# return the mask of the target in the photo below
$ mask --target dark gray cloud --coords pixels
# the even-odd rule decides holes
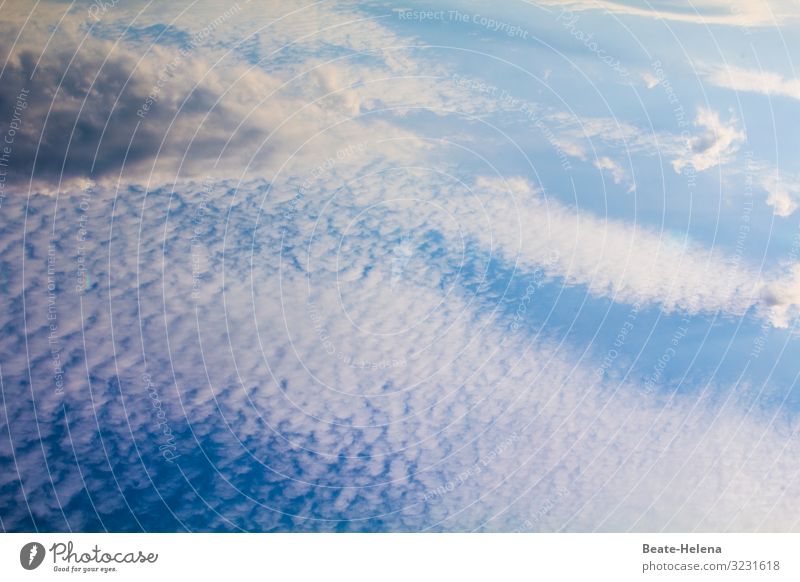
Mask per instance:
[[[36,189],[68,185],[78,179],[115,179],[124,167],[129,179],[143,181],[151,170],[165,177],[189,177],[209,170],[221,154],[227,174],[235,174],[252,155],[269,150],[261,144],[286,111],[273,103],[251,112],[253,82],[268,90],[276,83],[259,71],[247,71],[229,63],[216,68],[189,44],[181,47],[155,47],[143,56],[109,42],[66,32],[49,45],[44,53],[33,42],[28,38],[23,46],[11,48],[8,44],[14,36],[6,35],[0,53],[11,55],[0,81],[0,133],[12,136],[7,175],[8,184],[23,184],[33,179]],[[250,107],[243,107],[242,91],[250,97]]]

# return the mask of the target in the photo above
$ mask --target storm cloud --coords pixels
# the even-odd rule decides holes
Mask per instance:
[[[250,164],[262,171],[272,149],[305,135],[303,131],[314,126],[298,123],[276,131],[281,122],[307,103],[281,90],[285,83],[256,68],[248,67],[223,53],[211,56],[207,51],[198,51],[192,36],[168,46],[147,46],[142,49],[89,36],[72,26],[41,51],[47,36],[12,46],[8,45],[14,34],[4,34],[0,53],[9,55],[0,89],[0,134],[13,134],[7,180],[10,185],[31,185],[33,190],[47,192],[71,187],[86,180],[105,181],[163,182],[212,175],[238,176]],[[314,119],[313,109],[303,119]],[[25,100],[20,112],[20,94]]]

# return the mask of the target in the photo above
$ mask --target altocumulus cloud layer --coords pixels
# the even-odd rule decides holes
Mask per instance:
[[[742,87],[722,76],[723,63],[669,71],[671,95],[646,58],[631,58],[627,80],[603,64],[556,19],[568,8],[586,32],[601,28],[593,4],[503,6],[491,19],[524,27],[537,42],[504,37],[480,18],[425,24],[419,13],[383,6],[240,2],[226,11],[199,4],[153,8],[146,4],[4,6],[0,131],[11,138],[4,156],[0,240],[3,304],[1,319],[0,514],[3,530],[459,531],[796,530],[799,450],[791,357],[800,288],[791,208],[792,187],[768,178],[782,167],[750,134],[754,121],[727,93],[710,102],[690,88],[699,79],[729,93]],[[667,22],[691,36],[707,14],[723,44],[742,27],[792,26],[793,14],[774,24],[760,8],[723,16],[716,3],[701,3],[698,13],[646,11],[608,2],[601,5],[644,33]],[[796,101],[787,72],[759,97]],[[766,380],[730,361],[742,350],[752,364],[773,367]],[[650,103],[636,111],[621,91]],[[680,100],[684,116],[675,117],[672,96]]]

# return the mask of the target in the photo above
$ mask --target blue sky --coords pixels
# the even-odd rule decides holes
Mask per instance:
[[[722,1],[629,3],[608,0],[497,3],[236,3],[224,10],[211,3],[11,3],[2,13],[0,128],[6,144],[0,210],[2,414],[0,418],[0,526],[16,531],[796,531],[798,376],[800,145],[793,123],[800,106],[800,83],[793,65],[800,15],[790,2],[755,2],[732,8]]]

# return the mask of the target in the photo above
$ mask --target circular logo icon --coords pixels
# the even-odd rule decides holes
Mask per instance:
[[[23,546],[20,552],[20,562],[23,568],[27,570],[33,570],[40,566],[45,557],[45,549],[43,545],[37,542],[30,542]]]

